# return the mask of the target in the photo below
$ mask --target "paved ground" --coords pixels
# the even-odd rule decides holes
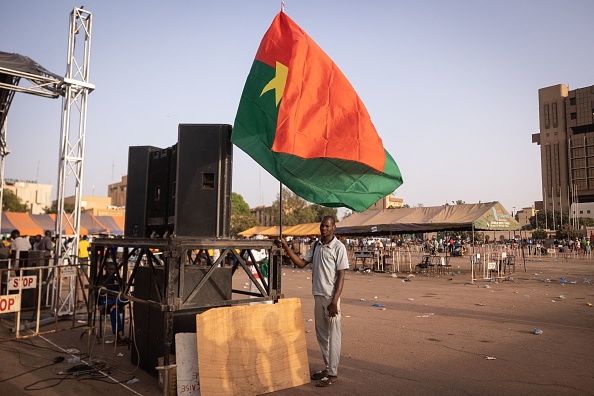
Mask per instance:
[[[520,262],[512,280],[499,283],[483,281],[470,283],[468,258],[455,258],[453,264],[455,275],[428,276],[418,275],[405,282],[406,275],[348,273],[342,300],[343,328],[343,351],[338,382],[327,388],[315,388],[314,383],[273,393],[277,395],[296,396],[305,394],[394,395],[467,395],[471,394],[492,395],[500,394],[581,395],[594,394],[594,284],[594,260],[552,260],[526,263],[526,273]],[[0,395],[40,394],[47,395],[162,395],[156,380],[130,364],[130,351],[123,346],[89,344],[87,336],[81,338],[82,328],[13,341],[0,343]],[[283,267],[283,291],[286,297],[301,297],[310,366],[313,371],[323,367],[314,332],[310,271]],[[105,362],[102,373],[91,376],[60,374],[75,366],[66,362],[52,363],[58,355],[69,359],[77,349],[85,360]],[[138,382],[126,385],[130,378],[137,378]],[[534,335],[535,328],[543,330],[541,335]]]

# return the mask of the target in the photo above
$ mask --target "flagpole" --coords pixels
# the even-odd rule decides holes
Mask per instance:
[[[283,238],[282,237],[283,211],[283,186],[282,182],[279,182],[280,189],[279,196],[279,238]]]

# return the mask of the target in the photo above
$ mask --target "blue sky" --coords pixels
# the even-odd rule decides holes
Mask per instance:
[[[538,88],[564,83],[572,89],[594,85],[594,53],[592,49],[594,4],[591,0],[545,1],[338,1],[285,1],[285,12],[313,38],[346,75],[366,105],[386,149],[392,154],[402,171],[404,183],[395,194],[411,205],[433,206],[460,199],[468,203],[499,201],[509,210],[530,206],[542,197],[539,147],[531,142],[531,135],[538,132]],[[97,89],[89,95],[83,195],[107,196],[107,186],[127,173],[127,147],[137,145],[170,146],[176,143],[178,123],[233,123],[240,95],[260,41],[280,7],[280,1],[142,1],[88,0],[82,3],[58,0],[49,1],[3,0],[0,4],[0,51],[27,55],[54,73],[65,75],[69,16],[74,6],[82,5],[93,14],[90,76]],[[9,113],[6,177],[57,184],[62,99],[53,100],[17,93]],[[240,149],[234,148],[233,190],[243,196],[250,206],[270,205],[278,193],[278,183]]]

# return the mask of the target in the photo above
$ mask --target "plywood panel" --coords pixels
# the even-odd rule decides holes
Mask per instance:
[[[253,395],[271,392],[304,384],[310,382],[309,368],[300,299],[280,299],[277,304],[268,304],[215,308],[197,315],[197,332],[198,360],[201,391],[202,395]]]

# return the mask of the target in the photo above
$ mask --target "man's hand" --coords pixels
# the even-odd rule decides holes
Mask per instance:
[[[288,249],[288,245],[285,239],[284,238],[280,238],[275,240],[275,244],[279,247],[281,247],[285,249]]]
[[[327,308],[328,312],[330,317],[334,317],[338,315],[339,311],[338,312],[338,307],[336,303],[330,303]]]

